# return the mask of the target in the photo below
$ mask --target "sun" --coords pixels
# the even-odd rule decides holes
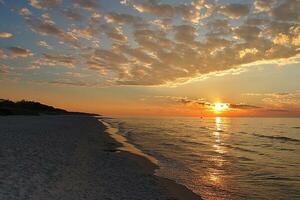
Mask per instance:
[[[215,113],[218,113],[226,111],[229,107],[227,103],[214,103],[213,105],[212,103],[212,108]]]

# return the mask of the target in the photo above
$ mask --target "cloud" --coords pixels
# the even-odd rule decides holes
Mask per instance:
[[[76,42],[77,38],[73,36],[70,32],[67,32],[57,26],[56,24],[49,15],[48,13],[44,13],[41,18],[32,15],[32,13],[26,8],[22,8],[19,12],[20,15],[24,17],[25,21],[27,22],[31,29],[33,31],[41,35],[46,36],[52,36],[56,37],[59,41],[68,43],[73,45],[73,47],[79,47],[78,43]]]
[[[13,34],[12,33],[4,32],[0,32],[0,38],[9,38],[13,36]]]
[[[210,17],[216,9],[217,7],[213,4],[209,4],[207,1],[203,0],[196,0],[192,1],[191,5],[185,6],[187,5],[181,5],[176,8],[177,12],[180,13],[181,13],[183,20],[191,22],[196,24],[200,22],[203,19]]]
[[[30,50],[21,48],[19,47],[11,46],[13,47],[8,47],[5,49],[0,49],[0,58],[5,59],[10,59],[21,58],[25,58],[33,55],[33,54]]]
[[[272,0],[271,1],[261,0],[255,0],[254,5],[255,9],[260,12],[269,12],[271,10],[272,6],[271,7]]]
[[[89,87],[98,88],[102,88],[106,86],[106,84],[101,82],[102,81],[88,82],[84,80],[75,80],[71,78],[73,77],[69,78],[65,77],[66,78],[59,78],[52,80],[33,80],[29,82],[31,82],[41,84],[50,84],[58,86],[69,87]],[[76,78],[82,78],[82,76],[80,76]]]
[[[93,28],[79,29],[76,28],[74,29],[69,33],[73,36],[72,37],[77,39],[80,38],[84,38],[88,40],[93,38],[94,35],[99,32],[99,30],[91,29]]]
[[[215,20],[209,21],[211,22],[207,24],[207,27],[209,31],[208,35],[211,36],[226,36],[232,34],[234,28],[229,25],[229,21],[225,19],[217,19]]]
[[[229,107],[235,109],[246,109],[244,110],[251,109],[259,109],[262,107],[252,105],[244,104],[230,104]]]
[[[271,10],[271,14],[276,18],[274,19],[285,21],[297,21],[299,20],[300,12],[299,14],[300,6],[299,0],[286,0],[281,2],[280,3],[277,7],[276,7]]]
[[[239,52],[240,58],[242,58],[250,54],[250,55],[254,55],[259,51],[255,48],[253,48],[249,49],[251,48],[247,48],[245,49],[244,49]]]
[[[79,7],[90,11],[94,11],[98,9],[99,7],[99,3],[98,5],[97,1],[93,0],[71,0]]]
[[[292,112],[290,110],[282,109],[266,109],[266,111],[273,112],[284,112],[282,113]]]
[[[37,44],[42,47],[44,47],[48,49],[52,49],[54,48],[45,41],[39,41]]]
[[[127,5],[129,2],[129,0],[120,0],[120,4]]]
[[[142,13],[147,12],[145,13],[150,13],[155,15],[162,16],[170,17],[174,16],[175,12],[175,8],[169,4],[160,4],[155,1],[154,1],[149,0],[144,3],[140,4],[137,3],[132,6],[138,11]]]
[[[156,98],[169,101],[169,102],[173,102],[190,106],[207,109],[208,110],[213,110],[215,103],[206,101],[205,99],[201,98],[195,99],[187,97],[171,96],[155,96],[155,98]],[[228,112],[235,110],[257,110],[255,109],[263,110],[264,108],[259,106],[242,103],[225,103],[229,108]]]
[[[234,29],[233,30],[235,34],[238,39],[244,39],[246,41],[259,39],[258,38],[260,34],[261,30],[259,27],[255,26],[254,26],[243,25],[239,27]]]
[[[200,20],[209,17],[213,12],[215,8],[216,7],[211,4],[207,4],[205,0],[196,0],[192,1],[190,5],[182,4],[178,5],[174,5],[159,3],[155,0],[147,0],[143,3],[134,3],[133,6],[138,12],[143,13],[149,13],[153,15],[164,17],[168,17],[181,16],[182,19],[193,23],[199,23]]]
[[[61,66],[64,67],[71,68],[75,67],[76,60],[71,56],[67,55],[55,54],[48,54],[44,53],[43,56],[43,57],[33,61],[33,65],[36,66],[44,66],[57,67]]]
[[[250,9],[249,5],[241,4],[230,4],[228,5],[220,6],[220,8],[218,10],[224,15],[229,17],[233,19],[235,19],[248,15],[250,11]]]
[[[285,34],[281,33],[280,33],[273,39],[273,43],[275,44],[284,45],[289,43],[289,36]]]
[[[156,19],[149,22],[149,24],[151,24],[160,28],[161,30],[166,31],[171,30],[173,25],[172,24],[171,19]]]
[[[27,8],[21,8],[18,13],[26,19],[30,19],[28,18],[32,16],[32,12]]]
[[[194,43],[195,39],[197,35],[197,31],[196,30],[193,26],[185,25],[182,25],[174,27],[175,37],[175,38],[178,42],[189,43]]]
[[[42,35],[52,35],[57,37],[61,40],[63,41],[67,41],[74,40],[74,38],[69,35],[62,30],[60,29],[54,24],[43,21],[36,20],[31,22],[31,27],[38,33]]]
[[[147,0],[143,1],[122,1],[117,5],[126,9],[106,9],[105,4],[100,6],[96,0],[72,0],[70,5],[67,1],[51,1],[33,0],[29,2],[36,7],[55,8],[55,10],[47,9],[30,11],[28,6],[21,8],[18,12],[24,19],[30,30],[40,35],[38,41],[35,41],[38,45],[53,51],[47,54],[35,54],[34,63],[41,66],[86,67],[85,73],[97,73],[97,75],[115,85],[174,85],[201,78],[209,77],[213,75],[221,75],[246,71],[245,66],[250,66],[259,63],[275,63],[286,64],[292,62],[300,62],[296,58],[300,56],[300,29],[296,1],[287,0],[277,1],[273,0],[267,1],[257,0],[246,3],[222,3],[225,1],[193,0],[188,3],[181,3],[170,1]],[[9,58],[9,50],[4,48],[0,52],[0,58]],[[61,48],[68,52],[61,55],[57,52],[62,52]],[[51,40],[51,46],[45,42]],[[57,41],[53,40],[47,37],[54,37]],[[54,12],[60,15],[54,16]]]
[[[201,98],[197,99],[193,99],[188,97],[172,96],[155,96],[156,99],[166,100],[175,103],[173,102],[186,105],[190,105],[204,107],[209,107],[209,109],[212,105],[212,104],[208,102]]]
[[[250,116],[248,115],[255,116],[273,116],[278,114],[278,116],[287,115],[299,116],[299,99],[296,106],[293,103],[293,106],[286,104],[280,106],[273,104],[256,105],[244,103],[223,103],[227,105],[226,112],[224,112],[224,115],[234,116],[239,115]],[[209,115],[215,112],[215,103],[209,102],[202,98],[194,98],[175,96],[150,96],[148,97],[144,97],[142,101],[148,101],[155,102],[159,105],[168,105],[168,108],[178,109],[187,111],[190,110],[194,112],[198,113],[202,115]],[[291,93],[270,93],[266,95],[273,95],[282,97],[287,95],[291,95]],[[255,95],[260,96],[265,94],[256,93]],[[299,91],[295,92],[299,94]]]
[[[33,54],[30,50],[21,48],[19,47],[9,47],[8,50],[10,51],[10,55],[14,58],[15,57],[25,57],[32,56]]]
[[[78,10],[72,9],[66,9],[61,12],[61,13],[69,19],[75,21],[82,21],[84,19],[84,15],[83,17]]]
[[[275,93],[267,94],[263,95],[265,96],[262,100],[263,102],[269,106],[277,108],[284,108],[295,109],[299,109],[300,107],[300,92],[298,91],[297,91],[293,93]]]
[[[9,73],[8,68],[9,70],[9,67],[5,65],[0,65],[0,75],[8,75]]]
[[[8,57],[6,53],[5,53],[3,49],[0,48],[0,59],[6,59]]]
[[[264,106],[270,108],[274,109],[293,110],[299,110],[300,104],[300,91],[296,91],[292,92],[286,92],[266,93],[252,93],[244,94],[248,96],[259,97],[261,101],[266,105]]]
[[[38,9],[46,9],[55,7],[59,5],[64,1],[62,0],[28,0],[30,1],[30,5]]]
[[[121,14],[113,12],[111,12],[106,15],[105,14],[105,19],[108,24],[115,23],[121,25],[131,25],[135,28],[144,28],[147,26],[147,22],[142,18],[140,17],[127,14]]]
[[[113,40],[117,42],[118,42],[122,43],[127,42],[128,38],[124,35],[123,30],[119,27],[115,27],[106,32],[107,36]]]

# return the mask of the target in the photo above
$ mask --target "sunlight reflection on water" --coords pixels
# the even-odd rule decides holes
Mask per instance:
[[[183,184],[206,199],[284,199],[297,199],[300,195],[299,187],[300,183],[300,161],[299,157],[300,151],[300,130],[292,127],[298,127],[300,123],[299,119],[278,118],[274,119],[262,118],[229,118],[218,117],[214,118],[129,118],[112,121],[128,139],[132,143],[145,152],[159,159],[160,168],[156,174],[176,181]]]

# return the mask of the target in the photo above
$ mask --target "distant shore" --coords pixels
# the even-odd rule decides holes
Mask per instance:
[[[170,180],[158,177],[153,174],[157,166],[145,157],[125,151],[120,150],[121,144],[106,133],[106,126],[101,123],[96,117],[77,115],[58,115],[54,116],[45,115],[41,116],[4,116],[0,117],[0,178],[1,182],[0,193],[0,199],[4,200],[9,199],[94,199],[131,200],[174,199],[185,200],[202,199],[183,186],[176,183]]]

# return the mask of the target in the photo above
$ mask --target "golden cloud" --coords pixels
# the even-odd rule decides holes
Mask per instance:
[[[13,36],[13,34],[12,33],[4,32],[0,32],[0,38],[9,38]]]

